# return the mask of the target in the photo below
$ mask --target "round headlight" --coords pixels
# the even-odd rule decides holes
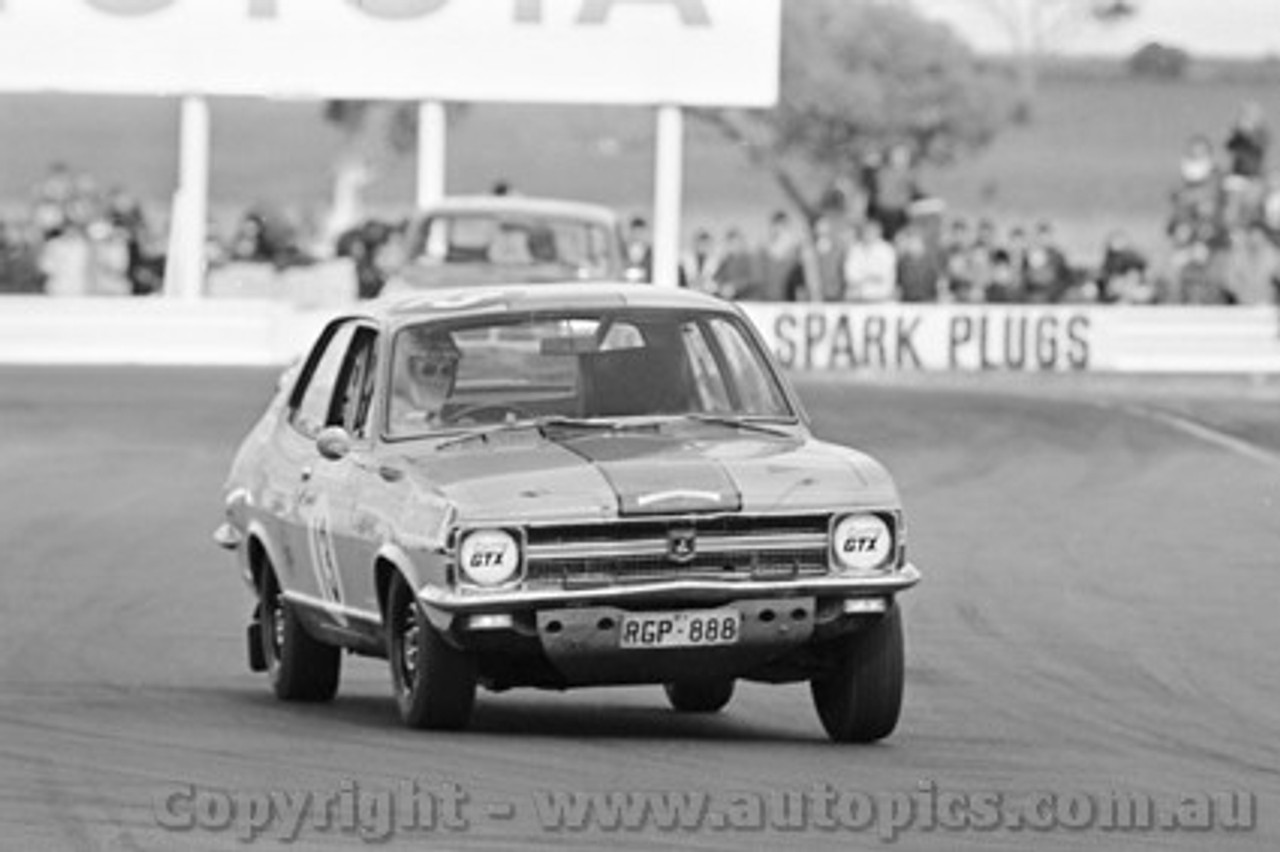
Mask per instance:
[[[844,568],[865,570],[883,567],[891,560],[893,544],[890,526],[877,515],[864,514],[845,517],[835,527],[832,537],[832,550],[838,565]]]
[[[501,530],[479,530],[470,533],[463,539],[459,551],[460,566],[467,580],[477,585],[489,587],[500,585],[507,582],[518,573],[520,562],[519,545],[513,535]]]

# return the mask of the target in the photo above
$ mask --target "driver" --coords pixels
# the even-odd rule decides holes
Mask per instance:
[[[407,329],[400,334],[395,344],[389,417],[392,432],[421,431],[442,425],[442,408],[453,392],[461,353],[448,332],[420,326]]]

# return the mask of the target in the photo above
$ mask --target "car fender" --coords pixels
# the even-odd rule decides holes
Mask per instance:
[[[280,570],[285,564],[280,546],[267,526],[261,519],[253,518],[248,521],[246,532],[246,547],[242,548],[242,557],[247,575],[246,579],[256,591],[258,577],[254,571],[252,551],[255,544],[261,548],[269,565],[275,570],[277,579],[283,590],[285,587],[285,578]]]

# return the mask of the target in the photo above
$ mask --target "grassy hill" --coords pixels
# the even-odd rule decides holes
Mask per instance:
[[[1280,122],[1280,87],[1265,77],[1217,75],[1177,84],[1142,82],[1094,70],[1089,73],[1060,73],[1047,80],[1034,124],[1009,128],[980,156],[928,175],[929,184],[960,214],[989,216],[1004,224],[1044,217],[1057,221],[1065,238],[1076,250],[1093,252],[1104,234],[1116,225],[1128,228],[1144,243],[1156,248],[1181,149],[1188,136],[1200,131],[1220,140],[1242,100],[1257,100]],[[559,195],[603,202],[627,212],[649,208],[651,197],[653,126],[650,112],[634,108],[482,105],[471,108],[449,139],[451,192],[483,191],[500,176],[527,193]],[[126,185],[156,207],[167,203],[176,176],[177,103],[158,99],[34,95],[0,97],[0,207],[20,207],[49,162],[61,159],[106,183]],[[322,123],[318,103],[228,99],[214,101],[212,198],[225,217],[253,202],[268,202],[306,214],[324,208],[330,164],[341,143],[338,132]],[[759,234],[770,210],[781,202],[771,183],[751,169],[739,152],[690,121],[686,165],[687,226],[737,224]],[[412,197],[413,164],[403,163],[373,187],[371,201],[386,212],[407,209]]]

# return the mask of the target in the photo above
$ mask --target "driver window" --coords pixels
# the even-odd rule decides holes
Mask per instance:
[[[344,390],[334,404],[341,417],[341,424],[353,438],[362,439],[369,437],[369,414],[373,395],[376,361],[377,334],[372,328],[362,327],[357,330],[342,372],[341,382]]]
[[[335,413],[331,404],[345,355],[350,345],[354,331],[353,323],[348,322],[329,335],[318,358],[313,355],[301,394],[295,398],[296,402],[291,418],[292,425],[305,437],[315,439],[326,425],[337,424],[342,413],[340,408]]]

